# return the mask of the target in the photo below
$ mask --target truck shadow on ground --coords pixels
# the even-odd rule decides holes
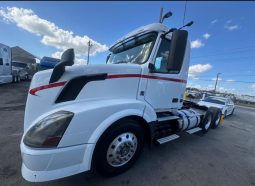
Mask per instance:
[[[105,177],[100,175],[95,171],[90,171],[85,173],[81,173],[76,175],[53,181],[46,182],[42,183],[30,183],[28,184],[35,186],[40,185],[44,186],[49,185],[62,185],[66,186],[77,185],[77,186],[82,185],[154,185],[160,183],[167,183],[171,182],[173,183],[177,183],[179,179],[185,178],[190,184],[193,181],[184,174],[177,175],[177,178],[172,179],[176,173],[172,174],[170,171],[164,171],[172,166],[173,171],[187,152],[187,148],[191,147],[195,147],[199,141],[203,143],[201,139],[206,136],[200,134],[196,135],[183,134],[180,139],[174,141],[164,145],[160,146],[154,146],[150,147],[147,145],[143,150],[143,152],[137,162],[133,166],[133,167],[126,172],[120,175],[113,177]],[[188,149],[197,155],[196,148],[192,149]],[[208,163],[208,167],[213,167],[212,163]],[[23,183],[28,183],[23,180]],[[175,160],[178,159],[178,161]]]

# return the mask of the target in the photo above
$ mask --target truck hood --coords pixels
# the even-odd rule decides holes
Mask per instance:
[[[31,82],[27,99],[26,107],[25,111],[24,128],[25,129],[38,119],[53,110],[61,109],[62,106],[68,104],[72,104],[72,102],[93,100],[102,99],[136,99],[140,76],[142,69],[140,65],[134,64],[105,64],[103,65],[74,65],[66,68],[65,72],[60,79],[56,82],[49,84],[50,77],[53,71],[52,69],[48,70],[41,71],[35,74]],[[71,79],[81,76],[92,75],[96,74],[106,74],[107,76],[106,80],[95,81],[91,81],[86,84],[78,93],[73,100],[57,103],[56,100],[62,92],[67,84],[71,82]],[[80,81],[75,83],[74,88],[80,85]],[[68,94],[69,93],[74,90],[69,90]]]
[[[224,105],[223,105],[212,103],[207,102],[203,101],[199,101],[198,104],[198,105],[203,106],[205,106],[209,108],[210,107],[215,107],[221,109],[225,108],[224,107]]]

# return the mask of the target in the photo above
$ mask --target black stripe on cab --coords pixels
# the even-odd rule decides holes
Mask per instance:
[[[103,74],[97,74],[87,75],[75,77],[68,81],[58,96],[55,102],[55,103],[59,103],[68,101],[75,100],[78,95],[83,87],[89,82],[94,81],[105,80],[107,76],[107,74],[105,73]]]

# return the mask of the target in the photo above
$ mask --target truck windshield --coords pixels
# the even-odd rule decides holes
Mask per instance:
[[[148,33],[134,38],[124,43],[123,43],[112,50],[109,58],[107,62],[108,63],[118,64],[121,63],[130,63],[141,64],[145,63],[148,59],[157,37],[157,33],[155,32],[151,32],[153,33]]]
[[[17,67],[26,68],[27,64],[23,63],[16,62],[12,62],[12,66]]]

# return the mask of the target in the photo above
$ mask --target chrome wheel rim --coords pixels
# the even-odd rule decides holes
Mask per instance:
[[[217,117],[218,117],[216,121],[216,125],[218,125],[220,122],[221,116],[220,112]]]
[[[132,133],[128,132],[129,133],[125,133],[121,134],[114,139],[109,146],[107,152],[107,163],[114,167],[118,167],[123,165],[127,163],[134,155],[137,149],[137,140],[136,136]]]
[[[211,116],[210,114],[207,118],[205,126],[206,131],[210,126],[211,122]]]

